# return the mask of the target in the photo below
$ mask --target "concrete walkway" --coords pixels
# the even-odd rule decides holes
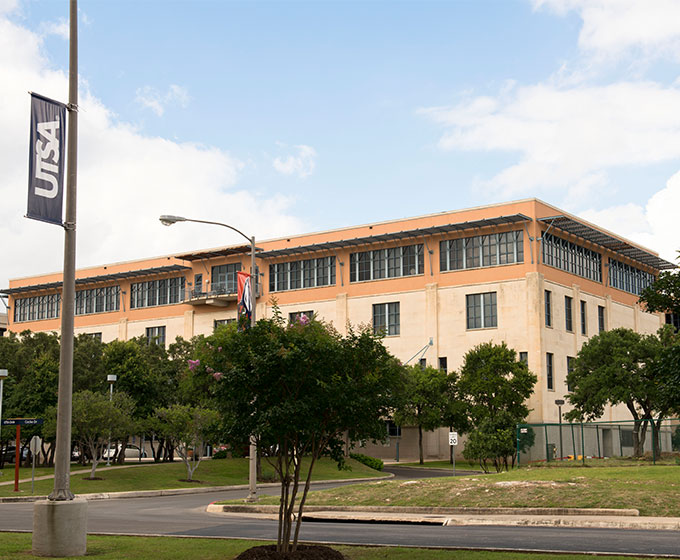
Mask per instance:
[[[302,520],[365,523],[429,524],[447,526],[489,525],[520,526],[555,526],[568,527],[634,529],[680,531],[680,518],[656,517],[640,517],[638,510],[549,508],[425,508],[388,506],[380,507],[306,506]],[[278,506],[250,505],[230,505],[210,504],[207,508],[207,512],[227,516],[249,516],[276,519],[278,514]]]

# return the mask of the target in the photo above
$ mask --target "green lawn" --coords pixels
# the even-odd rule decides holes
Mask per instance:
[[[187,475],[186,467],[179,461],[163,464],[146,463],[128,468],[101,471],[98,467],[96,475],[101,480],[87,480],[89,469],[83,470],[79,467],[73,469],[70,484],[71,490],[77,494],[142,490],[151,490],[248,484],[248,459],[203,460],[194,474],[195,482],[183,482]],[[346,462],[352,469],[339,471],[335,463],[328,459],[321,459],[314,467],[313,480],[323,480],[351,478],[377,477],[385,475],[350,459]],[[13,484],[0,486],[0,496],[31,495],[31,468],[21,468],[19,478],[28,478],[29,482],[20,485],[20,493],[15,493]],[[52,491],[54,483],[52,479],[35,482],[35,495],[47,495]],[[272,480],[274,470],[263,460],[263,473],[266,479]],[[14,470],[5,469],[0,481],[5,482],[14,480]],[[40,474],[36,468],[36,476],[53,473],[53,469],[41,469]]]
[[[199,558],[203,560],[231,560],[243,551],[254,546],[270,543],[241,540],[151,537],[88,536],[87,557],[99,560],[156,560],[160,558],[167,560],[183,560],[187,558]],[[389,547],[370,548],[362,547],[333,546],[342,552],[348,560],[522,560],[527,558],[527,554],[498,552],[437,550]],[[39,558],[31,554],[31,533],[0,533],[0,560],[23,560]],[[560,560],[584,560],[590,556],[567,554],[559,556]],[[530,554],[531,560],[553,560],[555,555],[547,554]],[[635,557],[605,556],[597,556],[603,560],[630,560]]]
[[[386,480],[309,493],[307,505],[336,505],[355,506],[378,505],[459,507],[516,507],[637,508],[642,516],[663,516],[680,517],[680,466],[640,466],[634,467],[586,468],[561,467],[549,468],[524,468],[504,473],[407,481]],[[263,497],[261,503],[276,503],[276,498]]]

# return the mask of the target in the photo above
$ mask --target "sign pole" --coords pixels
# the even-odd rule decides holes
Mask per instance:
[[[15,477],[14,492],[19,492],[19,475],[20,453],[20,424],[16,424],[16,432],[15,455]]]

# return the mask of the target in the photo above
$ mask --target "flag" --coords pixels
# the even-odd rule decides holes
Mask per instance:
[[[238,270],[237,275],[237,295],[239,314],[245,314],[250,319],[252,310],[251,293],[250,285],[251,279],[250,274]]]
[[[31,93],[31,117],[29,149],[29,180],[27,217],[45,222],[62,225],[63,187],[64,182],[66,125],[66,105],[33,93]]]

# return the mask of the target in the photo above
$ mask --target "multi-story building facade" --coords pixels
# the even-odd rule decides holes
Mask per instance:
[[[302,313],[313,313],[343,333],[349,324],[371,324],[385,333],[385,345],[403,361],[418,361],[449,370],[460,368],[464,354],[480,342],[506,342],[539,378],[530,403],[530,422],[556,422],[558,413],[554,401],[567,394],[566,377],[571,362],[584,342],[601,331],[624,326],[643,333],[654,333],[665,321],[664,315],[647,313],[638,303],[639,292],[662,270],[675,267],[653,252],[534,198],[520,201],[257,242],[258,283],[257,317],[270,317],[274,298],[284,315],[293,318]],[[91,333],[105,342],[143,335],[160,343],[212,332],[217,324],[236,319],[236,271],[250,269],[250,247],[242,245],[83,269],[77,272],[75,333]],[[59,331],[61,274],[48,275],[12,280],[8,289],[10,330]],[[369,449],[375,455],[394,459],[397,442],[401,442],[401,456],[416,456],[416,439],[392,426],[392,436],[388,445]],[[428,456],[448,456],[448,442],[443,431],[428,434],[425,451]],[[607,411],[607,419],[626,415],[614,409]]]

